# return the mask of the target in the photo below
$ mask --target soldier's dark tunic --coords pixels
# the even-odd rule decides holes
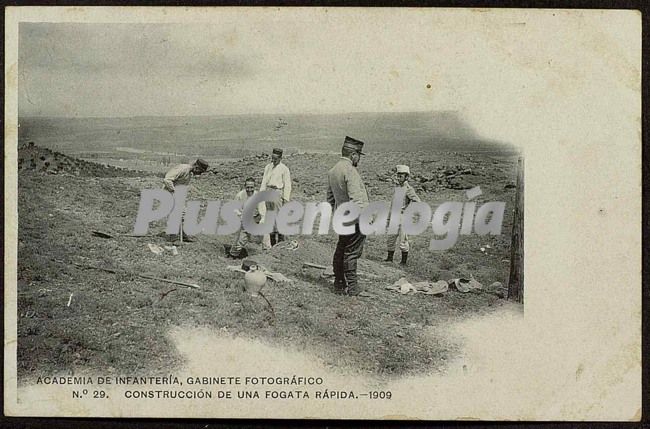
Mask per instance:
[[[348,158],[342,157],[339,161],[328,173],[328,185],[327,200],[335,209],[342,204],[352,200],[363,210],[368,204],[368,195],[364,184],[356,168]],[[340,235],[333,260],[333,265],[336,287],[340,289],[347,289],[352,292],[357,291],[357,260],[362,254],[365,236],[360,232],[358,218],[355,224],[355,233],[348,235]]]

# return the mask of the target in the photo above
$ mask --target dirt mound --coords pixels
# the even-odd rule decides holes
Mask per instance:
[[[53,151],[48,148],[37,146],[32,141],[26,145],[19,147],[18,154],[18,171],[29,171],[42,172],[50,174],[69,174],[77,176],[90,177],[138,177],[152,174],[139,171],[125,169],[107,165],[95,163],[71,157],[57,151]]]

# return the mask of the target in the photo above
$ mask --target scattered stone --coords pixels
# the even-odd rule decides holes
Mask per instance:
[[[507,296],[507,287],[505,287],[502,283],[497,281],[498,282],[494,282],[487,287],[487,291],[491,292],[492,293],[501,298],[506,298]]]

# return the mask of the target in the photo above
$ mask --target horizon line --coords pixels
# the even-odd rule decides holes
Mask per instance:
[[[62,119],[123,119],[146,118],[170,118],[193,117],[211,117],[224,116],[228,117],[243,116],[327,116],[348,115],[371,114],[405,114],[428,113],[458,113],[460,110],[423,110],[421,111],[359,111],[341,112],[325,113],[313,112],[299,113],[295,112],[289,113],[270,113],[266,112],[258,113],[228,113],[212,114],[164,115],[143,115],[121,116],[68,116],[46,115],[17,115],[18,118],[39,118]]]

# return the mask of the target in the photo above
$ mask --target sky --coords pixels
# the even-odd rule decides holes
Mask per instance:
[[[77,24],[22,23],[20,29],[19,65],[20,111],[25,114],[67,116],[195,115],[253,113],[323,113],[357,111],[427,111],[432,92],[445,90],[433,81],[438,73],[436,63],[416,40],[401,39],[388,27],[384,32],[350,28],[344,23],[325,21],[316,28],[309,21],[272,19],[254,22],[205,24]],[[427,89],[433,82],[435,90]],[[437,50],[448,47],[428,47]]]
[[[621,86],[621,76],[629,78],[630,100],[638,93],[637,77],[640,67],[634,49],[622,49],[638,44],[633,33],[621,30],[627,17],[593,12],[533,11],[511,11],[344,9],[222,9],[209,11],[201,9],[175,15],[153,10],[156,22],[143,23],[122,11],[111,22],[21,22],[19,26],[18,72],[18,114],[30,116],[103,117],[211,115],[258,113],[324,113],[428,111],[459,111],[476,127],[499,133],[523,120],[534,121],[544,109],[565,116],[577,108],[582,115],[587,104],[581,102],[582,94],[598,93],[609,86]],[[595,109],[602,111],[606,100],[592,100]]]

